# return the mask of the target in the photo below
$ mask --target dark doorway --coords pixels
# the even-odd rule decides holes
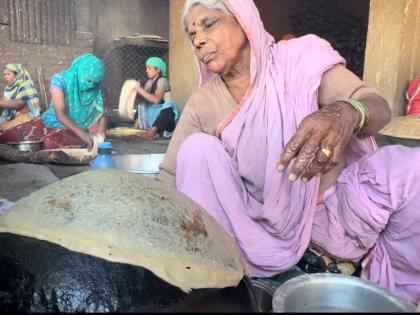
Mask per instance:
[[[363,77],[364,60],[365,54],[370,1],[368,0],[296,0],[259,0],[255,2],[260,11],[266,29],[279,41],[284,35],[289,34],[297,36],[313,33],[329,41],[336,50],[346,59],[348,68],[361,78]]]

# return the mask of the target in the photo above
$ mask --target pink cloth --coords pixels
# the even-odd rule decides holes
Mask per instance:
[[[406,93],[406,97],[408,101],[407,111],[407,115],[420,115],[420,77],[416,77],[418,78],[413,79],[410,83]]]
[[[363,166],[378,178],[387,178],[384,174],[390,167],[391,160],[387,158],[383,161],[387,166],[376,164],[376,160],[384,159],[384,155],[372,156],[374,163],[359,158],[375,151],[373,139],[362,141],[354,139],[349,146],[348,164],[357,160],[341,176],[338,184],[329,191],[324,203],[316,205],[320,180],[316,179],[306,184],[289,182],[287,172],[277,173],[276,166],[280,153],[304,117],[318,109],[317,93],[323,73],[335,65],[344,61],[328,43],[313,35],[276,43],[264,29],[257,10],[252,0],[224,0],[245,31],[251,44],[251,84],[246,96],[228,118],[218,126],[219,139],[203,134],[195,134],[186,139],[179,150],[177,161],[177,188],[197,202],[218,220],[241,248],[253,276],[268,277],[288,270],[298,262],[308,246],[311,239],[326,252],[333,248],[332,255],[345,259],[360,259],[376,244],[368,271],[363,274],[368,279],[393,289],[415,301],[419,299],[418,290],[420,279],[414,281],[414,287],[396,286],[396,275],[386,254],[388,243],[377,240],[396,207],[383,211],[381,203],[391,197],[397,200],[405,200],[405,194],[394,193],[395,186],[404,186],[405,177],[392,177],[397,182],[382,192],[382,182],[369,182],[356,167]],[[391,243],[400,249],[395,251],[404,256],[405,250],[413,250],[414,243],[407,244],[403,241]],[[413,263],[400,265],[402,274],[415,263],[420,267],[420,257],[414,253]],[[205,84],[213,77],[202,65],[200,84]],[[411,211],[411,222],[417,225],[419,231],[420,208],[415,218],[416,211]],[[389,148],[389,152],[397,157],[400,148]],[[347,198],[361,198],[359,203],[350,203]],[[420,176],[419,166],[415,166],[414,176]],[[342,250],[343,243],[353,245]],[[392,227],[387,226],[386,231],[393,233]],[[353,197],[348,196],[346,192],[353,192]],[[418,154],[419,150],[410,149]]]
[[[386,146],[371,154],[365,156],[349,166],[342,171],[336,185],[328,190],[325,194],[325,201],[318,205],[313,223],[311,242],[328,254],[342,260],[360,261],[370,251],[369,255],[363,262],[362,278],[372,281],[392,290],[407,299],[415,303],[420,302],[420,184],[420,168],[418,164],[420,160],[420,148],[411,148],[400,146]]]

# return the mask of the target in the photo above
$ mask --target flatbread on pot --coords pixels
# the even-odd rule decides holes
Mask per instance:
[[[238,247],[220,225],[203,209],[189,198],[163,183],[139,175],[117,170],[101,170],[86,172],[58,181],[18,201],[14,207],[0,217],[0,233],[10,233],[47,241],[73,251],[101,258],[109,261],[129,264],[146,268],[163,280],[187,292],[192,289],[211,288],[222,288],[236,286],[247,273],[246,266]]]

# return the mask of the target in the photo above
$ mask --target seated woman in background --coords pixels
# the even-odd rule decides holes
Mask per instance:
[[[92,134],[98,134],[104,136],[106,129],[106,118],[104,114],[103,99],[100,85],[105,75],[105,67],[102,61],[92,54],[85,54],[75,59],[69,68],[60,73],[52,76],[50,89],[52,97],[52,102],[41,118],[31,121],[19,126],[15,132],[11,133],[7,132],[1,135],[9,141],[36,140],[43,141],[42,149],[54,149],[70,147],[92,147],[93,143],[93,138]]]
[[[0,132],[12,129],[18,125],[31,120],[39,116],[40,114],[40,105],[38,93],[34,85],[34,83],[26,69],[22,65],[13,63],[3,66],[3,73],[7,85],[4,91],[4,95],[0,102],[0,108],[2,111],[0,117]]]
[[[175,128],[179,116],[179,112],[177,107],[174,103],[164,100],[165,93],[170,91],[170,87],[169,82],[166,77],[167,67],[165,62],[161,59],[157,57],[151,57],[146,62],[146,71],[149,79],[143,88],[140,83],[136,88],[138,93],[144,98],[144,102],[138,105],[138,108],[134,118],[135,120],[134,128],[145,130],[148,132],[139,135],[140,139],[148,140],[152,139],[158,134],[164,137],[170,137]]]

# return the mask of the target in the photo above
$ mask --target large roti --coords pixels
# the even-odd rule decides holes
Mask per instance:
[[[126,80],[123,85],[122,89],[121,90],[119,102],[119,115],[124,118],[129,119],[133,119],[133,111],[137,94],[137,92],[135,88],[137,85],[137,81],[135,80]]]
[[[116,170],[101,170],[82,173],[54,183],[22,199],[6,213],[0,216],[0,232],[11,233],[48,241],[62,246],[70,250],[98,257],[114,262],[126,263],[146,268],[165,281],[187,292],[193,289],[235,287],[247,272],[245,263],[237,246],[218,223],[199,206],[190,199],[168,186],[143,176]]]

